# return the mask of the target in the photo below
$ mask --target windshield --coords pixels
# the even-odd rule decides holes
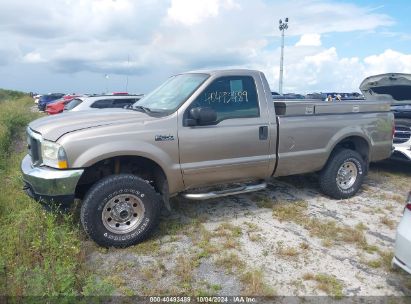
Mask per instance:
[[[209,76],[208,74],[191,73],[193,74],[182,74],[171,77],[167,81],[133,105],[133,108],[141,107],[153,112],[164,112],[171,113],[178,109],[180,105],[188,99],[191,95]]]
[[[70,110],[74,108],[79,105],[79,104],[83,102],[82,101],[81,99],[74,99],[72,100],[65,105],[64,110]]]

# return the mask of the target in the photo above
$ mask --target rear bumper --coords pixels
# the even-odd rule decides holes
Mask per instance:
[[[394,143],[394,151],[391,157],[392,159],[406,161],[411,161],[411,146],[405,146],[395,145]]]
[[[84,171],[83,169],[67,170],[61,170],[43,166],[41,167],[35,167],[32,165],[30,156],[26,155],[21,163],[21,169],[25,185],[24,189],[28,195],[38,201],[63,203],[65,204],[73,202],[75,195],[75,190],[78,182]]]
[[[397,266],[399,267],[405,271],[411,274],[411,266],[408,266],[397,258],[397,257],[394,256],[393,261],[392,259],[392,264],[393,266]]]
[[[405,208],[403,216],[397,228],[395,246],[394,250],[395,256],[393,259],[392,263],[403,269],[411,274],[411,249],[410,251],[411,245],[411,211]]]

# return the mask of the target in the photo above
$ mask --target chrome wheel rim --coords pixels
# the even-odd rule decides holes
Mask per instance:
[[[104,207],[102,214],[102,222],[106,229],[113,233],[118,234],[123,234],[128,233],[134,230],[142,221],[144,217],[145,209],[143,204],[141,200],[136,196],[132,194],[121,194],[114,197],[107,202]]]
[[[338,185],[341,189],[346,190],[353,186],[356,180],[358,175],[358,171],[357,167],[354,162],[350,161],[347,161],[342,164],[337,173],[337,175],[336,180]]]

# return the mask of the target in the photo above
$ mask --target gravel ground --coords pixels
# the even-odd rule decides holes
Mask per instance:
[[[411,295],[411,276],[401,271],[391,269],[390,264],[393,254],[396,227],[401,217],[407,193],[411,190],[411,165],[391,162],[373,164],[362,189],[356,197],[346,200],[332,200],[320,194],[315,174],[272,179],[265,191],[206,201],[188,201],[174,198],[172,215],[164,217],[154,235],[144,243],[125,249],[100,249],[90,241],[85,241],[87,265],[95,273],[102,290],[109,284],[115,288],[115,294],[136,295],[284,295],[308,296],[312,295],[359,296],[394,296]]]

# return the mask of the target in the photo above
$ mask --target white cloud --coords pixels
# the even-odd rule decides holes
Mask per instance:
[[[40,53],[34,52],[30,52],[26,54],[25,54],[23,58],[23,61],[29,63],[38,63],[44,62],[48,61],[46,60],[42,57]]]
[[[375,13],[369,10],[369,8],[349,3],[325,1],[292,1],[294,2],[284,4],[285,13],[290,17],[290,32],[294,34],[317,33],[345,32],[360,31],[366,31],[373,30],[381,26],[389,26],[395,24],[392,18],[384,14]],[[284,8],[279,7],[280,10]]]
[[[308,48],[302,51],[302,47],[289,47],[287,51],[286,63],[284,69],[284,91],[301,93],[335,91],[342,91],[346,92],[359,91],[358,87],[363,79],[371,75],[393,72],[407,73],[411,73],[411,54],[406,54],[388,49],[380,54],[369,56],[362,59],[358,57],[341,57],[334,46],[326,49],[316,50]],[[262,66],[258,67],[265,71],[269,78],[270,84],[273,90],[277,90],[278,86],[278,65],[273,68],[269,68]]]
[[[374,74],[378,74],[390,72],[394,72],[411,73],[411,54],[404,54],[390,49],[386,49],[382,54],[369,56],[364,59],[364,62],[367,68],[367,73],[370,75]]]
[[[319,34],[315,34],[302,34],[299,40],[295,45],[298,46],[321,46],[321,35]]]
[[[297,59],[289,64],[285,69],[286,75],[285,86],[291,91],[297,91],[305,93],[316,91],[327,91],[331,90],[340,91],[358,91],[358,87],[361,81],[364,77],[364,63],[360,61],[358,57],[341,58],[338,54],[336,47],[321,50]]]
[[[221,8],[226,9],[232,9],[239,6],[234,4],[233,0],[172,0],[171,5],[167,12],[169,19],[175,22],[180,23],[184,25],[189,26],[200,23],[206,19],[212,17],[217,17]]]
[[[10,1],[0,0],[0,38],[2,42],[0,49],[0,73],[8,66],[19,74],[42,64],[50,71],[50,79],[43,82],[52,87],[55,72],[70,74],[75,79],[75,74],[131,74],[140,77],[139,84],[145,88],[151,88],[166,75],[187,70],[222,67],[241,67],[265,70],[272,85],[277,88],[279,57],[279,48],[272,47],[279,44],[280,32],[275,21],[288,16],[291,22],[286,36],[300,39],[294,46],[286,46],[285,67],[285,87],[287,91],[306,91],[340,87],[356,89],[366,71],[381,71],[391,67],[400,71],[409,69],[407,62],[411,61],[405,54],[387,52],[364,59],[341,56],[342,48],[324,47],[320,38],[338,32],[372,31],[382,27],[386,30],[393,22],[392,18],[359,5],[325,0],[311,0],[279,1],[251,0],[238,1],[232,0],[170,0],[166,2],[161,0],[99,0],[32,1],[16,0]],[[20,66],[14,69],[16,62],[20,62]],[[394,56],[400,59],[397,63]]]
[[[336,48],[332,47],[330,48],[313,55],[307,56],[304,57],[304,61],[308,64],[312,64],[316,66],[320,66],[326,64],[328,61],[328,63],[332,63],[334,61],[338,58]]]

